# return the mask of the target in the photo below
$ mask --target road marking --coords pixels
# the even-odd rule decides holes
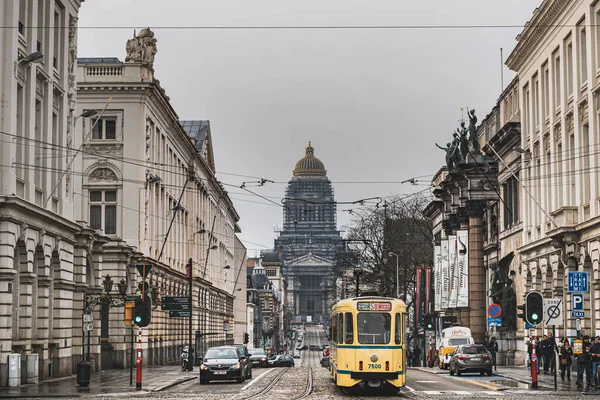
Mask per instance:
[[[489,395],[501,396],[505,395],[501,392],[495,391],[481,391],[476,393],[481,393]]]
[[[414,382],[421,383],[439,383],[439,381],[435,380],[417,380]]]
[[[416,390],[409,386],[405,385],[405,386],[408,390],[412,392],[416,392]]]
[[[439,395],[443,393],[439,391],[423,391],[422,393],[435,395]]]
[[[254,379],[247,384],[242,388],[241,387],[241,391],[245,391],[246,390],[254,384],[259,381],[265,376],[269,374],[271,372],[275,370],[273,369],[269,369],[258,377]]]
[[[472,393],[468,391],[453,391],[454,394],[467,395]]]

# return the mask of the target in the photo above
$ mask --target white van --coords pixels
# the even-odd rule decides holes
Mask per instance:
[[[474,344],[474,341],[471,335],[471,329],[464,327],[456,326],[448,328],[442,330],[440,345],[438,349],[439,365],[440,369],[447,369],[449,365],[449,361],[453,353],[457,346],[462,345]]]

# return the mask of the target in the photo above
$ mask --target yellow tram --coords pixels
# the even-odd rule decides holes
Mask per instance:
[[[330,339],[331,344],[329,370],[337,386],[348,388],[356,386],[386,389],[399,388],[405,386],[406,376],[405,336],[406,316],[406,307],[404,302],[393,298],[372,296],[374,297],[360,297],[345,299],[338,302],[332,307]]]

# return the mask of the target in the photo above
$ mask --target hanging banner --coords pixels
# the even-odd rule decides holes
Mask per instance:
[[[416,268],[416,292],[415,323],[417,330],[423,323],[422,319],[421,306],[420,308],[421,302],[421,295],[422,297],[421,288],[421,268]]]
[[[440,266],[441,272],[440,276],[441,284],[441,301],[440,310],[445,310],[448,306],[450,286],[449,267],[449,243],[448,239],[443,239],[441,242],[441,261]]]
[[[449,274],[450,290],[448,304],[448,308],[457,308],[458,290],[458,268],[457,264],[458,258],[457,243],[457,239],[456,235],[450,235],[448,239],[449,243]]]
[[[457,307],[469,307],[469,298],[468,287],[469,283],[468,279],[469,275],[469,268],[468,261],[469,263],[468,240],[468,230],[459,230],[457,233],[458,265],[458,272],[457,276],[459,281],[458,290]]]
[[[434,248],[434,272],[433,270],[434,278],[434,306],[436,311],[441,310],[441,297],[442,293],[441,286],[441,245],[435,245]]]
[[[424,265],[423,265],[425,276],[425,313],[429,313],[431,311],[430,308],[430,304],[432,300],[431,297],[431,293],[432,289],[431,284],[431,268]]]

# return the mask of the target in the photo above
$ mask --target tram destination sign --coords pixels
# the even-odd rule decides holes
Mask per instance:
[[[357,309],[359,311],[391,311],[391,303],[389,302],[358,302]]]

